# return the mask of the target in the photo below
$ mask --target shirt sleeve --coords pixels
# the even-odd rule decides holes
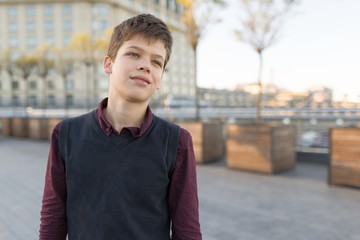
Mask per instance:
[[[197,185],[196,166],[192,140],[190,133],[184,129],[181,128],[176,158],[175,166],[171,177],[169,191],[169,206],[170,216],[172,223],[172,240],[201,240],[202,236],[200,228],[199,217],[199,206],[197,190]]]
[[[45,184],[42,202],[40,232],[39,240],[65,240],[67,234],[66,211],[66,199],[67,193],[65,179],[65,169],[64,164],[59,154],[59,136],[60,122],[54,129],[51,138],[51,143],[49,152],[45,178]]]

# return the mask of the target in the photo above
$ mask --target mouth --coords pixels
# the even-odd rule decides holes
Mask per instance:
[[[141,82],[148,84],[149,84],[151,83],[149,79],[143,76],[137,75],[135,76],[131,76],[130,79]]]

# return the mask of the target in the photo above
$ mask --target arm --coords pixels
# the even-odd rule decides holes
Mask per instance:
[[[197,192],[197,187],[196,166],[192,140],[191,135],[185,130],[181,128],[175,165],[171,178],[169,190],[169,204],[170,216],[172,223],[172,240],[201,240],[202,238],[199,221],[199,213],[198,208],[199,206]]]
[[[41,213],[40,234],[40,240],[65,240],[67,233],[66,210],[66,194],[65,169],[64,164],[59,155],[59,144],[58,146],[60,123],[54,129],[52,134],[47,166],[45,180],[45,186],[43,196]]]

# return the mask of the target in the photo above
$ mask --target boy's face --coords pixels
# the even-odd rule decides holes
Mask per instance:
[[[125,41],[118,51],[114,62],[108,55],[104,59],[104,68],[106,73],[110,75],[109,96],[115,96],[130,102],[147,102],[159,86],[164,69],[164,64],[166,55],[166,51],[163,43],[159,40],[150,41],[139,36],[135,36],[131,40]]]

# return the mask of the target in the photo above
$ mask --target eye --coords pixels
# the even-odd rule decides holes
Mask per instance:
[[[130,52],[126,54],[127,56],[134,57],[139,57],[139,54],[134,52]]]
[[[153,63],[161,68],[162,68],[162,63],[158,61],[154,60]]]

